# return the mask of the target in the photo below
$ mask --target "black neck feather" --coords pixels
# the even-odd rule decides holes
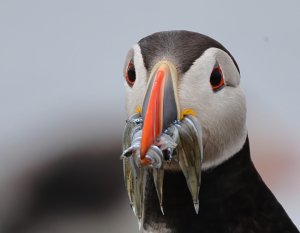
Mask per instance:
[[[199,197],[199,211],[198,216],[195,212],[191,196],[188,190],[185,179],[182,172],[166,172],[164,182],[164,197],[163,202],[165,215],[162,215],[160,210],[152,176],[148,176],[146,187],[144,221],[144,229],[154,229],[158,232],[164,232],[163,228],[171,229],[171,232],[186,232],[190,233],[197,232],[268,232],[298,232],[298,231],[274,196],[266,186],[257,172],[250,158],[249,142],[248,137],[242,149],[227,161],[215,168],[207,171],[202,172],[202,180]]]

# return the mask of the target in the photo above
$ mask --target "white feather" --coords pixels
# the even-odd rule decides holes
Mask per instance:
[[[204,152],[203,169],[205,170],[217,166],[238,152],[242,147],[247,137],[246,122],[246,103],[244,94],[239,85],[240,81],[240,75],[230,56],[222,50],[215,48],[210,48],[205,51],[193,64],[187,72],[181,77],[179,77],[178,86],[178,94],[181,111],[187,108],[194,110],[204,130]],[[125,81],[126,95],[126,108],[128,115],[135,113],[137,106],[141,107],[147,84],[147,73],[139,45],[137,43],[128,54],[125,65],[126,68],[129,62],[133,57],[136,71],[136,81],[131,89]],[[214,93],[210,84],[210,76],[213,68],[217,62],[220,66],[225,78],[226,87]]]
[[[194,110],[204,129],[204,155],[203,168],[204,170],[218,165],[232,156],[241,149],[246,139],[247,134],[246,125],[246,106],[245,97],[239,85],[240,79],[239,73],[230,56],[225,52],[216,48],[210,48],[204,52],[202,56],[196,60],[190,68],[179,81],[178,88],[178,92],[181,109],[190,108]],[[226,86],[218,92],[213,92],[210,83],[210,76],[213,68],[216,62],[220,65],[225,79],[225,83],[231,86]]]
[[[126,81],[124,83],[126,91],[126,109],[128,116],[129,116],[135,113],[137,106],[142,107],[142,102],[145,94],[147,83],[147,72],[144,63],[140,48],[138,44],[137,44],[133,46],[133,48],[129,51],[133,51],[131,53],[129,52],[126,59],[125,66],[126,67],[128,66],[128,62],[132,59],[133,59],[135,67],[136,75],[136,80],[133,86],[131,87],[128,85]],[[124,75],[125,77],[125,72],[126,68],[124,70]]]

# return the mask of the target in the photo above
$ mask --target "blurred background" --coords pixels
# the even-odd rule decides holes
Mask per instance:
[[[121,162],[119,158],[121,151],[121,136],[126,117],[125,113],[122,68],[127,51],[139,39],[156,31],[178,29],[197,31],[217,39],[233,54],[240,67],[242,78],[241,84],[246,93],[248,105],[248,125],[252,157],[263,178],[296,224],[300,229],[300,168],[300,139],[299,82],[300,26],[299,1],[191,1],[136,1],[57,0],[47,1],[29,0],[25,1],[0,0],[0,208],[0,233],[75,233],[138,232],[137,222],[129,206],[123,182]]]

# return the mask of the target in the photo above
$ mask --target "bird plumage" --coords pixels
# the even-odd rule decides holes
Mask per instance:
[[[227,49],[221,44],[217,41],[203,34],[180,30],[181,31],[167,31],[155,33],[148,36],[140,40],[138,43],[141,48],[141,51],[146,69],[149,71],[154,64],[161,59],[170,59],[176,65],[178,69],[181,73],[185,73],[189,69],[196,59],[200,57],[207,49],[212,48],[218,48],[224,51],[231,56],[238,70],[238,66],[233,57]]]
[[[144,227],[146,232],[198,233],[202,232],[243,233],[293,233],[299,232],[286,213],[281,205],[263,181],[255,168],[251,159],[248,138],[241,151],[222,164],[215,168],[202,172],[202,182],[199,197],[199,211],[198,215],[195,213],[189,192],[185,184],[184,175],[180,172],[174,172],[170,171],[165,173],[164,200],[164,209],[165,215],[161,215],[157,200],[151,176],[149,176],[146,184],[147,190],[145,197],[145,218]]]
[[[126,94],[126,108],[129,117],[134,114],[139,116],[143,123],[135,129],[140,130],[135,139],[134,151],[130,150],[136,156],[131,161],[131,165],[140,159],[140,140],[145,123],[160,123],[168,112],[172,117],[176,117],[172,112],[181,112],[182,118],[175,125],[180,129],[180,124],[184,122],[184,113],[192,113],[201,126],[203,133],[199,134],[204,141],[197,145],[203,149],[203,161],[201,161],[200,175],[202,178],[198,201],[194,197],[195,191],[200,185],[192,182],[185,169],[189,167],[194,170],[199,164],[183,167],[178,158],[189,158],[179,156],[188,152],[187,147],[183,151],[177,148],[180,155],[172,154],[175,159],[168,163],[164,161],[159,171],[164,172],[163,185],[163,192],[157,192],[157,179],[152,175],[153,171],[151,164],[143,165],[137,164],[130,168],[128,158],[126,168],[128,181],[127,187],[133,206],[135,194],[139,197],[139,220],[143,222],[143,228],[145,232],[180,233],[208,232],[213,233],[244,233],[299,232],[282,207],[260,177],[251,160],[246,124],[246,106],[245,97],[240,87],[240,72],[236,61],[226,48],[214,39],[198,33],[186,31],[168,31],[155,33],[140,40],[129,52],[125,61],[124,76],[128,75],[128,67],[135,67],[134,82],[125,82]],[[154,84],[163,73],[171,73],[172,79],[176,84],[167,86],[161,93],[171,93],[178,101],[167,108],[175,107],[174,111],[163,111],[154,117],[154,121],[143,122],[149,107],[149,98],[158,102],[152,106],[164,106],[165,102],[149,93],[158,94],[153,89]],[[136,175],[138,182],[132,179],[131,172],[142,171],[143,177]],[[155,135],[153,143],[159,153],[160,146]],[[220,84],[215,88],[211,78],[216,78],[215,82]],[[185,140],[174,141],[178,144],[186,143]],[[191,149],[190,154],[195,156],[197,151]],[[151,132],[142,137],[152,137]],[[218,76],[212,76],[216,68]],[[166,130],[168,125],[164,126],[161,134]],[[167,74],[164,80],[171,80]],[[162,200],[158,200],[157,193],[160,198],[163,196]]]

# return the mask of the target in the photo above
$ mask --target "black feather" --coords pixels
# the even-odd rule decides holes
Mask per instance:
[[[144,225],[145,229],[158,227],[160,223],[165,223],[173,232],[184,233],[208,232],[211,233],[275,233],[293,233],[299,232],[288,216],[283,208],[265,184],[258,173],[253,164],[250,157],[249,143],[247,139],[241,151],[219,166],[215,168],[202,173],[202,183],[199,198],[200,203],[198,216],[196,215],[191,197],[186,184],[185,178],[181,172],[166,172],[164,182],[164,209],[165,215],[161,214],[152,178],[148,176],[146,187],[147,187],[145,201],[145,220]]]
[[[178,69],[181,73],[185,73],[189,69],[196,59],[198,59],[203,53],[206,50],[213,47],[218,48],[226,52],[232,59],[238,70],[239,70],[238,66],[236,62],[233,57],[225,47],[215,40],[205,35],[198,33],[187,31],[179,30],[181,31],[170,31],[158,32],[148,36],[142,39],[138,42],[141,48],[141,52],[144,60],[145,66],[148,71],[154,66],[156,62],[162,59],[166,58],[172,61],[176,65]]]

